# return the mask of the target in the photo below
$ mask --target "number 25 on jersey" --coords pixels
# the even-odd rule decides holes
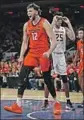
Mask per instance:
[[[56,37],[57,41],[63,41],[63,34],[56,34]]]

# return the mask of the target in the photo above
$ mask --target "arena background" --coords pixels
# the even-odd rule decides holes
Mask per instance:
[[[20,50],[21,43],[22,37],[22,29],[23,25],[28,19],[26,12],[26,7],[28,3],[34,2],[41,6],[42,12],[42,16],[47,18],[51,23],[52,19],[52,14],[50,14],[50,9],[53,8],[56,10],[63,11],[64,15],[68,17],[70,19],[75,31],[78,27],[83,25],[84,23],[84,1],[82,0],[51,0],[53,1],[47,0],[38,1],[40,0],[35,1],[29,0],[28,1],[27,3],[27,0],[17,0],[19,1],[13,0],[6,0],[8,1],[2,0],[0,2],[0,34],[0,54],[1,54],[5,52],[19,52]],[[70,40],[69,44],[67,41],[67,49],[71,48],[73,46]],[[9,41],[10,39],[10,43]],[[6,47],[5,45],[6,43]]]
[[[70,20],[73,26],[76,35],[76,31],[80,26],[84,27],[84,0],[0,0],[0,85],[1,99],[1,103],[0,105],[1,109],[0,111],[1,115],[1,119],[5,120],[6,119],[22,120],[27,119],[57,119],[63,119],[61,120],[68,119],[81,119],[83,120],[84,116],[82,112],[81,111],[83,110],[77,108],[77,104],[81,102],[82,98],[82,96],[80,88],[77,81],[74,82],[76,86],[77,87],[70,88],[70,93],[71,99],[74,104],[76,111],[72,112],[71,111],[67,112],[64,109],[65,99],[64,94],[64,90],[62,84],[60,89],[60,82],[55,83],[57,84],[56,91],[57,89],[58,99],[62,100],[63,109],[62,116],[53,116],[51,112],[51,110],[44,111],[40,110],[40,105],[42,104],[44,96],[43,91],[44,87],[43,80],[42,78],[39,78],[32,73],[30,75],[30,79],[36,79],[36,83],[32,86],[32,82],[29,82],[27,89],[24,96],[24,114],[20,116],[21,115],[17,115],[9,113],[3,110],[3,106],[7,104],[10,105],[12,101],[16,100],[17,87],[19,70],[20,66],[19,66],[17,61],[19,56],[21,44],[22,42],[23,26],[24,24],[28,19],[26,11],[26,7],[29,3],[33,2],[41,6],[42,12],[42,16],[47,18],[50,22],[51,23],[53,16],[51,13],[52,10],[57,11],[62,11],[66,17],[67,16]],[[66,58],[70,64],[71,63],[71,59],[74,58],[76,47],[77,38],[75,42],[69,41],[67,38],[67,44]],[[50,100],[52,100],[51,96],[49,96]],[[52,102],[50,102],[50,107],[52,104]],[[4,66],[4,69],[2,69],[2,66]]]

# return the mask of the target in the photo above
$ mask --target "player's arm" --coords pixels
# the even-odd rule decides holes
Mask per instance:
[[[49,56],[55,48],[57,43],[56,40],[55,34],[53,32],[52,28],[50,24],[46,19],[43,24],[43,26],[49,38],[50,41],[51,39],[52,43],[49,50],[48,49]]]
[[[27,27],[28,23],[25,23],[23,29],[23,41],[21,46],[20,57],[21,58],[23,58],[26,51],[28,47],[28,42],[29,38],[28,37],[26,29],[27,31]]]
[[[56,17],[57,16],[54,16],[52,21],[51,25],[52,29],[54,25],[55,27]]]
[[[67,17],[64,17],[63,20],[68,26],[69,27],[65,27],[66,31],[66,33],[67,37],[71,40],[75,40],[75,34],[72,26],[71,23]]]
[[[79,59],[80,54],[79,50],[79,46],[77,41],[76,46],[76,51],[75,56],[73,60],[74,65],[76,65],[76,63]]]
[[[79,57],[79,52],[80,51],[76,50],[75,56],[73,60],[73,64],[76,65],[76,63]]]
[[[80,52],[78,46],[78,42],[77,44],[77,48],[74,59],[73,60],[74,65],[76,65],[76,63],[80,58]]]

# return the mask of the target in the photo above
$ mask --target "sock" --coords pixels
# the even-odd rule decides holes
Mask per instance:
[[[22,98],[18,97],[16,102],[19,107],[23,106],[22,105]]]
[[[45,100],[44,102],[44,106],[48,105],[48,100]]]
[[[44,98],[44,104],[48,104],[48,98]]]
[[[48,101],[48,98],[44,98],[44,102],[45,100]]]
[[[70,99],[71,98],[67,97],[66,98],[67,103],[70,103]]]

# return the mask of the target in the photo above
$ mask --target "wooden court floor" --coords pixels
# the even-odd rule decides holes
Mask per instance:
[[[0,89],[1,99],[2,100],[15,100],[17,97],[17,89],[2,88]],[[44,99],[44,91],[40,90],[25,90],[23,98],[25,99],[29,99],[42,100]],[[82,101],[82,94],[80,91],[79,93],[75,92],[70,92],[70,98],[72,102],[77,103],[81,103]],[[63,92],[57,92],[57,99],[64,102],[66,101],[65,93]],[[52,95],[49,95],[49,100],[53,100],[54,99],[50,96]]]
[[[80,91],[79,93],[73,92],[70,93],[70,97],[72,102],[75,109],[75,111],[66,111],[65,106],[66,100],[65,93],[63,92],[57,92],[57,99],[60,100],[60,101],[62,105],[62,114],[60,115],[53,115],[52,110],[53,99],[50,94],[49,97],[49,101],[50,99],[49,106],[50,108],[45,110],[41,110],[41,105],[43,104],[44,96],[44,91],[40,90],[25,90],[25,92],[23,98],[24,99],[23,102],[23,110],[24,110],[23,114],[19,115],[17,115],[13,113],[6,111],[3,109],[5,105],[6,105],[10,106],[14,101],[15,103],[15,101],[17,97],[17,89],[12,89],[4,88],[6,89],[1,88],[0,90],[1,96],[1,120],[6,120],[4,119],[10,120],[8,119],[17,120],[22,120],[39,119],[37,120],[41,119],[45,120],[49,119],[56,120],[70,120],[68,119],[73,120],[71,119],[76,120],[80,120],[78,119],[84,120],[83,111],[82,109],[77,108],[77,105],[82,102],[82,94]]]

